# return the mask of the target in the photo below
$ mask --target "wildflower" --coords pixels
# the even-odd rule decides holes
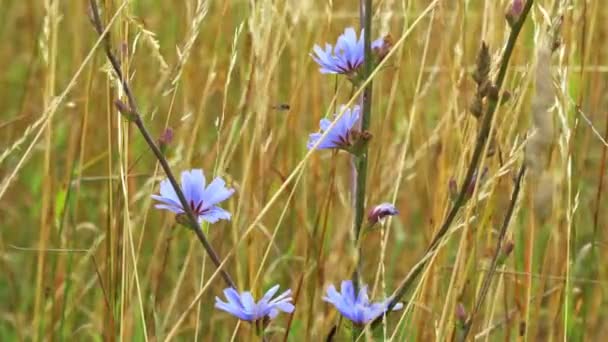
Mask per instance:
[[[382,223],[387,216],[393,216],[399,214],[399,212],[393,204],[389,203],[383,203],[374,207],[368,214],[368,220],[370,224],[375,224],[379,222]]]
[[[205,178],[201,169],[195,169],[182,172],[181,179],[181,190],[183,191],[185,198],[194,214],[198,218],[199,222],[206,221],[210,223],[214,223],[221,219],[230,220],[231,216],[229,212],[217,206],[217,204],[229,198],[234,193],[234,189],[229,189],[225,187],[225,181],[218,177],[214,179],[209,185],[205,187]],[[152,198],[160,202],[155,207],[159,209],[165,209],[177,214],[184,214],[185,212],[180,202],[178,197],[169,180],[165,179],[160,184],[160,195],[152,195]]]
[[[362,143],[370,138],[370,134],[362,134],[355,128],[360,116],[360,106],[354,106],[352,110],[348,107],[342,106],[340,112],[344,113],[338,120],[334,126],[330,129],[329,128],[333,121],[324,118],[320,122],[320,132],[310,134],[307,146],[309,150],[313,148],[316,143],[320,140],[324,132],[329,130],[316,149],[342,149],[353,152],[358,142]]]
[[[367,293],[367,286],[362,286],[357,297],[355,294],[355,290],[351,280],[346,280],[341,282],[341,293],[337,291],[334,285],[330,285],[323,300],[331,304],[345,317],[357,325],[364,325],[374,320],[386,312],[390,302],[390,298],[382,302],[370,303]],[[402,309],[403,303],[399,303],[393,307],[393,312]]]
[[[280,311],[291,313],[296,309],[292,303],[291,290],[289,289],[273,299],[272,298],[280,288],[278,284],[267,291],[261,300],[256,303],[251,293],[247,292],[238,293],[234,288],[228,288],[224,290],[224,294],[228,302],[223,302],[220,298],[216,297],[215,308],[225,311],[238,318],[245,321],[254,322],[258,320],[268,318],[272,319],[276,317]]]
[[[339,37],[335,46],[326,43],[324,51],[318,44],[313,47],[314,53],[309,54],[320,67],[320,72],[324,74],[343,74],[353,76],[364,62],[364,31],[362,30],[359,40],[353,27],[345,29],[344,33]],[[371,46],[374,51],[383,51],[385,43],[384,37],[371,42]]]

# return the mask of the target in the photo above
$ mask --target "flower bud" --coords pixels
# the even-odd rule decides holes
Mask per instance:
[[[511,240],[507,240],[504,244],[502,248],[502,251],[505,257],[507,257],[510,255],[514,248],[514,242]]]
[[[513,27],[516,22],[518,21],[520,16],[523,11],[523,0],[513,0],[513,1],[509,10],[506,14],[505,16],[510,26]]]
[[[176,220],[177,223],[185,227],[192,229],[192,223],[186,213],[180,213],[175,216]]]
[[[119,99],[114,100],[114,104],[117,109],[123,116],[126,120],[131,121],[135,121],[136,117],[135,113],[134,113],[130,107]]]
[[[375,44],[374,43],[372,48],[378,62],[382,61],[387,55],[390,51],[393,45],[393,40],[391,35],[389,34],[388,34],[381,38],[382,39],[381,43]]]
[[[503,245],[502,244],[501,250],[498,256],[497,264],[501,265],[505,263],[507,259],[512,252],[514,248],[514,242],[511,240],[506,240]]]
[[[453,178],[452,177],[449,181],[449,191],[450,199],[454,201],[457,199],[458,195],[458,186],[456,180]]]
[[[513,0],[512,4],[511,11],[513,14],[518,16],[521,15],[521,14],[523,10],[523,0]]]
[[[478,118],[482,117],[483,111],[483,100],[482,96],[475,96],[475,97],[469,108],[470,112],[472,113],[474,117]]]
[[[355,156],[359,156],[366,151],[367,144],[372,139],[372,134],[368,131],[360,132],[356,130],[352,130],[349,139],[349,144],[343,149],[349,152]]]
[[[489,81],[489,75],[491,67],[491,55],[489,50],[489,46],[484,42],[482,42],[480,49],[476,58],[476,68],[472,76],[474,80],[477,84],[479,88],[483,88]]]
[[[160,136],[158,140],[160,150],[164,153],[166,150],[168,146],[173,140],[174,135],[173,130],[169,127],[167,127]]]
[[[485,166],[483,170],[482,170],[481,174],[476,170],[473,175],[473,177],[468,185],[466,189],[466,193],[467,197],[471,197],[473,195],[476,188],[485,178],[488,170]]]
[[[376,206],[370,211],[368,215],[368,219],[369,223],[373,225],[379,222],[382,223],[387,216],[393,216],[398,214],[399,212],[392,203],[383,203]]]
[[[465,323],[467,319],[467,315],[466,310],[463,304],[461,303],[456,304],[455,313],[456,318],[459,323],[463,324]]]

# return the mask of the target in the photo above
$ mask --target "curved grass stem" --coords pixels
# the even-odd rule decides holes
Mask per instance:
[[[236,288],[236,285],[228,273],[228,272],[221,268],[221,262],[219,257],[209,242],[206,236],[202,230],[197,218],[192,211],[164,155],[154,140],[145,126],[142,119],[134,96],[127,81],[122,72],[120,61],[112,51],[110,40],[107,34],[104,37],[104,48],[106,56],[120,82],[128,102],[128,108],[121,102],[117,102],[117,106],[137,127],[150,149],[157,159],[170,182],[178,197],[182,208],[185,210],[189,225],[195,233],[200,242],[214,264],[218,268],[223,279],[231,287]],[[99,35],[103,35],[105,30],[99,13],[99,9],[95,0],[90,0],[90,19],[96,31]]]
[[[426,250],[425,256],[434,253],[449,230],[458,213],[468,201],[467,190],[467,186],[472,180],[482,158],[491,129],[493,118],[498,106],[497,101],[489,101],[477,138],[473,154],[468,166],[466,174],[457,197],[453,205],[445,219]],[[522,12],[518,19],[513,25],[505,48],[500,61],[500,67],[494,85],[497,92],[500,92],[505,79],[511,57],[519,35],[533,4],[534,0],[527,0]],[[389,311],[404,296],[425,267],[430,259],[430,258],[423,257],[410,271],[401,283],[395,292],[389,306]],[[376,325],[381,321],[378,319],[371,324]]]
[[[500,253],[502,252],[505,238],[508,227],[514,212],[521,188],[523,177],[526,171],[526,165],[525,163],[520,167],[507,212],[503,221],[499,235],[489,271],[486,273],[482,282],[480,293],[475,303],[473,310],[464,325],[462,333],[459,337],[458,341],[465,341],[470,331],[477,313],[480,309],[489,291],[493,275],[495,274],[498,264]]]

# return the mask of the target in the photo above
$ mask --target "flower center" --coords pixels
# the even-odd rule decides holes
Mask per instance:
[[[203,201],[198,202],[200,203],[195,204],[194,201],[191,200],[190,202],[190,206],[194,214],[198,215],[202,215],[206,210],[203,210]]]
[[[346,148],[352,145],[351,136],[352,135],[350,130],[343,135],[338,135],[336,139],[333,142],[341,147]]]

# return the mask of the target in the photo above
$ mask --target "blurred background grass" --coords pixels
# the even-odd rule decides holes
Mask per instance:
[[[213,297],[220,294],[225,284],[212,276],[214,269],[192,233],[177,225],[173,216],[153,209],[150,197],[164,176],[138,132],[120,117],[111,103],[121,94],[100,49],[91,50],[98,38],[87,19],[87,1],[0,1],[1,110],[0,117],[0,340],[194,340],[218,341],[254,339],[253,328],[213,309]],[[216,1],[102,0],[106,22],[119,12],[111,27],[111,35],[151,133],[157,137],[169,126],[176,136],[167,153],[174,172],[202,167],[208,178],[220,174],[238,191],[223,207],[233,213],[233,220],[204,227],[222,257],[235,250],[226,267],[241,288],[259,293],[276,283],[295,290],[297,309],[290,326],[289,341],[322,341],[337,321],[336,311],[320,300],[327,286],[350,276],[355,262],[351,244],[350,163],[347,154],[319,151],[296,169],[305,156],[308,134],[317,130],[319,119],[333,111],[332,102],[347,103],[352,92],[347,81],[319,73],[309,54],[314,44],[333,43],[346,26],[359,26],[357,1],[268,0]],[[534,35],[547,29],[543,11],[551,18],[562,15],[561,45],[552,61],[556,101],[551,113],[557,128],[549,171],[551,180],[542,214],[538,208],[539,185],[528,177],[507,234],[515,249],[499,269],[471,334],[482,340],[599,341],[608,332],[606,244],[605,164],[607,127],[606,104],[608,11],[602,0],[537,0],[518,42],[504,88],[514,95],[496,114],[494,144],[499,153],[484,159],[489,172],[473,199],[462,212],[440,253],[423,275],[410,311],[390,315],[386,328],[395,340],[448,340],[459,329],[454,309],[459,302],[470,313],[495,245],[519,165],[523,162],[522,144],[531,127],[530,99],[534,94],[534,62],[538,45]],[[463,179],[479,123],[467,110],[476,89],[471,77],[481,40],[489,43],[495,68],[509,29],[504,17],[510,1],[439,1],[434,10],[425,12],[430,0],[374,1],[374,37],[390,33],[395,42],[411,29],[386,67],[374,79],[372,134],[366,207],[393,200],[401,214],[362,238],[364,277],[377,299],[391,293],[421,256],[450,206],[449,181]],[[271,325],[269,340],[283,340],[290,316],[282,315]],[[292,172],[296,177],[281,189]]]

